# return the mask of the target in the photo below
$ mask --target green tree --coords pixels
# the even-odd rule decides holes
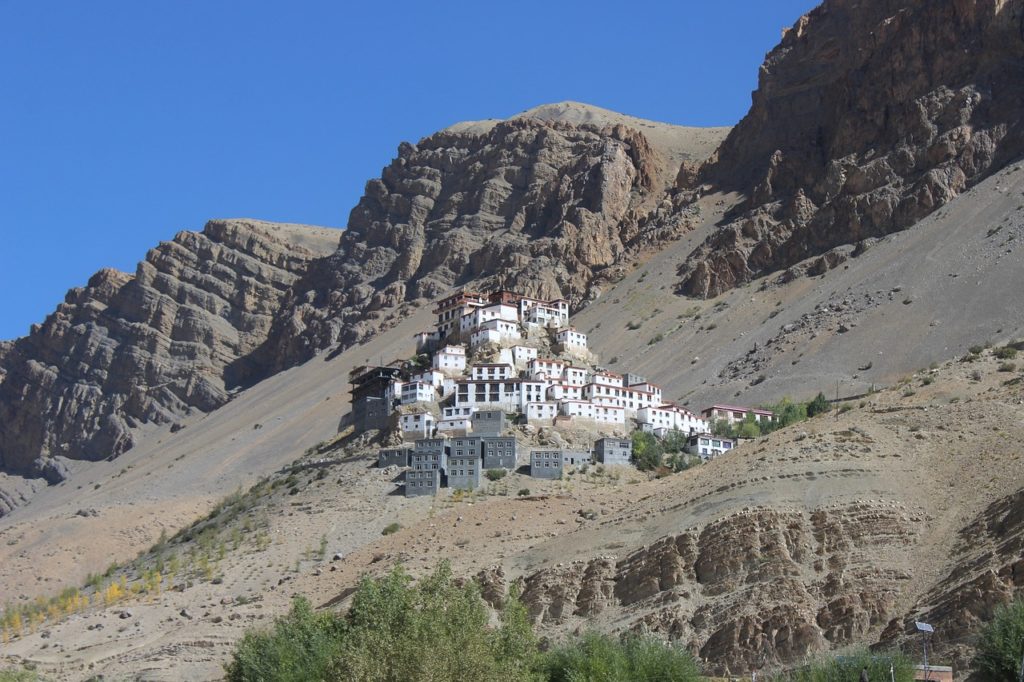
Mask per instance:
[[[1018,600],[997,609],[992,620],[983,629],[976,656],[976,665],[986,673],[986,679],[997,681],[1002,680],[1015,681],[1019,679],[1022,656],[1024,656],[1024,600]]]
[[[815,398],[811,402],[807,404],[806,413],[809,418],[828,411],[829,407],[827,399],[823,393],[819,392]]]
[[[752,413],[748,413],[747,417],[739,426],[736,430],[736,436],[744,438],[758,438],[761,434],[761,428],[758,422],[754,419],[754,415]]]
[[[662,462],[663,449],[662,445],[654,435],[641,431],[635,431],[632,436],[633,451],[632,455],[635,466],[642,471],[652,471],[661,466]]]
[[[666,454],[675,454],[684,451],[688,441],[688,436],[682,432],[674,429],[667,434],[662,441],[663,449]]]
[[[867,667],[869,680],[890,680],[890,665],[892,668],[892,677],[897,682],[912,682],[914,678],[914,666],[910,658],[900,652],[882,653],[875,653],[865,650],[860,650],[843,656],[826,658],[777,675],[769,679],[773,682],[858,682],[861,671]]]
[[[308,601],[300,597],[295,599],[290,613],[277,621],[271,631],[251,631],[246,634],[236,648],[232,660],[226,667],[226,681],[231,682],[252,682],[272,680],[276,682],[302,682],[324,679],[328,665],[339,650],[345,626],[343,620],[329,612],[314,613]]]
[[[718,419],[712,425],[712,434],[720,437],[731,438],[736,436],[735,431],[730,421],[726,419]]]

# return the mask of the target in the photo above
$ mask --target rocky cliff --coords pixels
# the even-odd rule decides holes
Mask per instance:
[[[749,200],[679,267],[679,291],[690,296],[711,297],[764,273],[779,270],[842,245],[904,229],[1024,152],[1020,122],[1024,108],[1019,93],[1024,81],[1024,3],[1019,0],[940,0],[936,2],[828,0],[798,21],[766,58],[749,113],[731,132],[712,161],[704,165],[695,181],[745,192]]]
[[[663,538],[619,560],[601,557],[541,571],[525,579],[521,596],[537,623],[555,625],[572,617],[591,619],[613,610],[620,626],[680,640],[710,664],[712,673],[726,674],[797,662],[820,651],[861,641],[865,635],[884,627],[897,613],[897,596],[910,576],[896,561],[879,562],[879,558],[904,552],[918,533],[920,520],[888,505],[861,503],[799,511],[753,508],[700,527]]]
[[[314,264],[295,287],[256,366],[279,368],[307,359],[318,350],[337,345],[347,347],[378,331],[397,306],[421,299],[432,299],[466,283],[513,288],[536,297],[566,297],[576,303],[600,293],[594,282],[640,248],[674,236],[688,227],[685,217],[671,222],[652,221],[649,216],[672,205],[664,192],[673,180],[681,150],[702,147],[694,138],[717,139],[724,129],[707,132],[659,124],[657,148],[637,129],[593,113],[603,110],[567,104],[565,110],[540,109],[546,115],[526,115],[506,121],[459,124],[413,144],[402,143],[397,157],[378,178],[367,183],[365,195],[352,211],[337,253]],[[561,120],[568,112],[589,122],[574,123]]]
[[[59,480],[64,474],[61,458],[96,460],[117,455],[132,446],[139,426],[172,422],[192,410],[211,411],[228,400],[223,371],[232,361],[256,348],[266,337],[283,295],[313,258],[330,252],[337,242],[339,231],[245,220],[210,221],[201,233],[185,232],[151,250],[132,275],[105,268],[92,277],[86,287],[71,290],[57,310],[27,336],[0,347],[0,467],[7,471]]]

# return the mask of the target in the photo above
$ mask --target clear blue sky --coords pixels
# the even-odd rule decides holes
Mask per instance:
[[[249,217],[343,227],[366,182],[391,160],[400,141],[415,140],[459,120],[509,116],[538,104],[572,99],[638,116],[687,125],[731,125],[745,114],[763,55],[779,41],[780,31],[817,3],[812,0],[633,1],[629,3],[521,0],[514,3],[423,1],[374,2],[194,0],[0,0],[0,339],[19,337],[53,310],[68,288],[84,284],[92,273],[105,265],[132,272],[147,250],[182,229],[199,230],[209,217]]]

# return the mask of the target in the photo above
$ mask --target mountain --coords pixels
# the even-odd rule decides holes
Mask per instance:
[[[224,369],[251,351],[265,339],[285,292],[314,257],[328,253],[336,246],[340,231],[249,220],[211,220],[201,233],[182,232],[150,251],[132,275],[105,268],[93,276],[86,287],[71,290],[57,310],[25,337],[4,345],[0,355],[0,469],[15,473],[41,475],[55,482],[66,476],[67,459],[98,460],[118,456],[136,444],[141,426],[173,423],[194,410],[209,412],[230,400]]]
[[[575,102],[538,107],[508,120],[457,124],[413,144],[403,143],[382,176],[367,183],[365,194],[351,213],[337,253],[315,263],[293,289],[260,355],[263,365],[273,371],[308,359],[321,350],[365,341],[403,313],[399,307],[436,298],[455,287],[466,285],[514,288],[541,298],[567,297],[576,306],[599,295],[601,286],[635,258],[639,250],[672,240],[692,227],[693,217],[687,210],[670,220],[653,220],[673,204],[665,193],[673,185],[680,158],[703,159],[728,130],[724,128],[698,129],[647,122]]]
[[[360,576],[403,563],[415,576],[448,558],[460,576],[476,576],[494,605],[516,585],[542,633],[555,637],[584,628],[648,631],[685,642],[716,675],[766,672],[853,645],[914,647],[913,618],[936,624],[936,653],[965,671],[980,624],[1022,589],[1021,372],[1005,345],[1023,339],[1024,190],[1018,120],[1024,2],[1013,0],[861,3],[828,0],[790,29],[766,60],[750,112],[734,129],[683,129],[572,102],[539,106],[510,119],[462,122],[399,149],[397,158],[367,188],[343,232],[245,221],[217,221],[153,250],[135,275],[102,271],[26,338],[0,344],[0,454],[9,472],[48,476],[54,484],[0,472],[0,602],[30,603],[121,562],[111,575],[133,576],[162,550],[196,566],[162,592],[119,609],[97,607],[57,620],[6,645],[2,661],[29,661],[59,679],[141,674],[148,679],[215,679],[238,636],[286,611],[295,593],[327,608],[343,606]],[[374,443],[347,431],[349,373],[362,364],[411,357],[414,333],[431,327],[433,300],[459,287],[503,287],[572,301],[574,323],[609,370],[638,372],[663,387],[665,398],[696,408],[723,401],[751,404],[838,395],[840,409],[748,443],[705,466],[659,479],[633,472],[576,474],[556,482],[513,473],[475,497],[404,498],[396,493],[398,472],[373,468]],[[532,444],[556,437],[521,431]]]
[[[1024,152],[1019,92],[1024,82],[1024,43],[1021,39],[1024,13],[1021,2],[996,0],[930,2],[830,0],[799,20],[765,59],[749,113],[730,133],[713,160],[702,167],[699,180],[722,190],[741,190],[748,196],[725,224],[689,255],[679,269],[679,290],[688,296],[707,297],[838,247],[904,230]]]

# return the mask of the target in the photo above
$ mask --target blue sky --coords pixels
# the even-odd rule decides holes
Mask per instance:
[[[574,99],[650,119],[690,125],[731,125],[745,114],[764,53],[777,43],[782,29],[818,3],[808,0],[614,3],[522,0],[504,4],[434,1],[372,3],[193,0],[0,0],[0,340],[20,336],[54,309],[68,288],[82,285],[101,266],[133,271],[148,249],[183,229],[200,230],[207,218],[240,216],[343,227],[367,180],[391,160],[400,141],[415,140],[459,120],[509,116],[541,103]]]

